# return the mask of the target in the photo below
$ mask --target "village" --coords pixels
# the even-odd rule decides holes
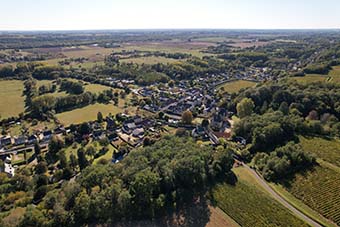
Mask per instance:
[[[173,132],[177,129],[184,129],[189,132],[191,136],[197,140],[206,141],[214,145],[218,145],[220,137],[227,140],[231,138],[233,120],[231,120],[234,113],[230,112],[226,109],[218,106],[218,101],[216,97],[217,87],[221,84],[239,80],[246,80],[256,82],[272,79],[266,73],[266,69],[251,69],[251,71],[246,73],[239,73],[231,76],[226,74],[216,75],[210,75],[206,77],[200,77],[192,81],[181,81],[171,87],[159,86],[159,84],[154,84],[150,86],[142,86],[131,90],[136,95],[147,98],[148,102],[139,107],[143,110],[151,113],[155,117],[147,117],[139,115],[131,115],[124,113],[105,117],[105,125],[96,121],[88,122],[90,130],[88,134],[84,135],[80,135],[75,129],[75,127],[65,127],[61,125],[53,129],[46,129],[37,131],[31,134],[13,135],[3,135],[0,139],[0,156],[4,163],[4,171],[10,176],[14,176],[16,166],[11,164],[11,160],[13,156],[21,153],[32,152],[37,142],[43,149],[48,149],[48,144],[52,136],[62,137],[73,133],[78,141],[87,140],[99,140],[107,138],[111,146],[119,150],[120,144],[125,143],[131,148],[142,146],[145,138],[155,140],[159,139],[166,132],[171,128]],[[107,81],[113,86],[123,88],[134,83],[134,80],[116,80],[108,77]],[[122,152],[118,151],[112,155],[112,163],[118,162],[127,154],[129,150],[125,150]],[[183,114],[189,111],[193,119],[188,122],[183,122]],[[8,123],[11,125],[20,124],[20,120]],[[238,142],[245,144],[243,139],[238,138]],[[198,118],[198,121],[191,121]]]

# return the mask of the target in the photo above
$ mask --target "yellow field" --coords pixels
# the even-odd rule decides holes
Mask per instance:
[[[336,83],[340,83],[340,66],[334,66],[330,72],[329,71],[328,75],[314,74],[308,74],[304,76],[300,77],[293,77],[293,79],[300,83],[305,84],[307,84],[315,82],[323,82]]]
[[[25,108],[23,92],[24,89],[23,82],[18,80],[3,80],[5,81],[0,81],[0,115],[2,119],[5,118],[16,116],[20,113],[24,112]]]

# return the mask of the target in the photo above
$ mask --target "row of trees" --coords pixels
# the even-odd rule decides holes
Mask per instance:
[[[89,223],[114,223],[119,220],[126,219],[152,218],[163,214],[169,209],[178,207],[187,202],[191,202],[194,197],[204,194],[211,184],[215,183],[218,179],[223,179],[231,177],[231,170],[233,163],[231,152],[223,148],[213,151],[211,147],[201,146],[188,138],[166,137],[152,145],[133,151],[119,164],[111,165],[93,165],[85,168],[75,182],[67,182],[59,189],[47,191],[42,202],[36,207],[28,206],[19,226],[84,226]],[[79,149],[78,154],[79,166],[82,158],[85,151]],[[45,180],[39,180],[41,187],[46,189]]]

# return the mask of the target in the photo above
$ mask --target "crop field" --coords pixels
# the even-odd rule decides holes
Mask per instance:
[[[212,194],[215,202],[221,209],[242,226],[249,227],[253,227],[260,226],[258,227],[271,226],[287,226],[287,222],[291,224],[288,226],[309,226],[296,217],[280,204],[273,199],[270,195],[266,194],[252,177],[239,171],[245,171],[241,166],[242,170],[239,170],[235,171],[238,177],[238,181],[236,185],[222,184],[217,185],[213,190]]]
[[[217,88],[220,93],[236,93],[240,91],[241,89],[251,87],[257,84],[254,82],[242,80],[238,80],[236,81],[228,82],[221,85]]]
[[[322,159],[339,167],[340,167],[340,141],[339,141],[335,139],[330,139],[315,137],[299,137],[300,141],[300,143],[305,151],[311,152],[312,153],[316,155],[317,157]]]
[[[83,122],[92,121],[97,119],[97,113],[101,111],[103,115],[106,116],[110,113],[115,114],[123,112],[123,109],[112,104],[97,104],[99,103],[91,105],[85,107],[76,109],[71,111],[67,111],[62,113],[57,114],[56,116],[62,124],[67,125],[65,126],[72,124],[78,124]]]
[[[319,166],[315,168],[315,169],[303,174],[297,174],[293,180],[289,182],[285,185],[286,189],[296,197],[301,200],[307,205],[317,211],[325,217],[340,225],[340,173],[332,169],[323,166]]]
[[[162,57],[148,56],[150,57],[139,57],[133,58],[121,59],[120,62],[132,63],[143,64],[151,64],[164,63],[164,64],[168,63],[172,63],[180,61],[180,60],[170,58]]]
[[[24,112],[25,108],[23,92],[24,88],[23,86],[23,82],[18,80],[3,80],[5,81],[0,81],[0,97],[4,97],[0,99],[0,118],[6,118],[14,116],[18,116],[18,114]]]
[[[154,42],[146,43],[148,42],[138,43],[131,43],[123,45],[122,47],[114,48],[114,51],[118,52],[123,50],[130,51],[134,50],[145,51],[158,51],[168,53],[186,53],[194,55],[192,56],[202,57],[209,54],[202,53],[201,51],[210,45],[209,43],[196,43],[194,42],[192,43],[180,41],[181,42],[174,42],[168,41],[170,42]]]

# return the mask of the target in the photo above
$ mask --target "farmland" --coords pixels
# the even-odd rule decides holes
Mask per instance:
[[[286,189],[296,197],[301,200],[307,205],[314,209],[327,218],[333,221],[339,225],[340,223],[340,183],[339,172],[324,166],[319,166],[314,169],[306,173],[297,174],[293,180],[285,184]]]
[[[218,89],[220,93],[226,93],[226,92],[230,93],[234,93],[238,92],[242,89],[254,86],[256,83],[254,82],[242,80],[235,80],[237,81],[228,82],[221,85],[216,89]]]
[[[340,167],[340,143],[338,140],[334,139],[330,139],[315,137],[300,137],[300,143],[305,151],[307,151],[312,153],[316,155],[317,157]]]
[[[290,223],[290,226],[308,226],[292,214],[262,190],[258,184],[248,175],[237,170],[236,173],[238,177],[238,181],[236,185],[222,184],[217,185],[213,190],[212,194],[217,206],[219,207],[242,226],[247,226],[251,227],[260,226],[287,226],[287,223]]]
[[[4,81],[0,81],[0,97],[7,97],[5,98],[1,98],[0,101],[0,114],[1,118],[6,118],[16,116],[20,113],[24,112],[25,108],[24,103],[23,89],[24,89],[22,81],[12,80],[6,80]]]
[[[143,64],[150,64],[165,63],[163,64],[169,63],[173,63],[178,61],[180,60],[168,58],[163,57],[159,57],[151,56],[149,57],[143,57],[129,58],[120,60],[120,62],[132,63]]]

